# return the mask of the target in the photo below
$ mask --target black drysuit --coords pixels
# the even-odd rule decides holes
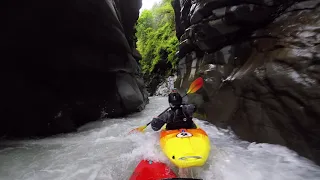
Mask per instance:
[[[181,105],[180,107],[172,109],[172,108],[168,111],[167,111],[158,117],[153,119],[151,123],[151,126],[154,131],[156,131],[160,130],[162,126],[166,123],[167,123],[166,128],[167,130],[182,129],[182,128],[187,129],[194,129],[197,127],[196,126],[192,120],[192,116],[196,109],[195,105],[189,104],[191,105]]]

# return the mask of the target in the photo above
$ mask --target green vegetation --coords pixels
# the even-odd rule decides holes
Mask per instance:
[[[163,1],[153,6],[152,10],[146,10],[142,11],[137,23],[136,28],[137,31],[136,36],[138,40],[137,43],[137,48],[142,56],[142,60],[140,62],[142,69],[143,73],[150,78],[154,75],[151,74],[159,73],[160,70],[162,73],[170,73],[172,69],[175,69],[177,59],[175,55],[178,49],[178,40],[175,33],[174,11],[171,4],[172,0],[161,0]],[[163,63],[165,64],[165,72],[160,68]]]

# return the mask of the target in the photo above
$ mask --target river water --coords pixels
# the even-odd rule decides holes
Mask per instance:
[[[148,122],[155,116],[168,107],[167,98],[161,97],[150,97],[150,103],[143,112],[136,113],[125,118],[113,119],[107,119],[103,121],[89,123],[79,128],[77,133],[73,133],[37,140],[5,141],[0,144],[0,180],[125,180],[129,178],[135,167],[142,158],[148,158],[154,160],[159,160],[168,163],[170,163],[162,153],[158,142],[159,132],[153,132],[149,126],[145,133],[133,134],[127,134],[131,129]],[[210,180],[320,180],[320,167],[300,156],[285,147],[277,145],[249,143],[238,139],[231,131],[225,130],[219,130],[214,126],[204,121],[195,119],[195,122],[207,132],[211,140],[211,154],[208,161],[204,167],[191,169],[194,177]]]

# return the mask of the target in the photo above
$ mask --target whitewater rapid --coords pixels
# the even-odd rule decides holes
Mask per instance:
[[[153,132],[149,126],[145,134],[127,134],[133,128],[148,122],[155,116],[167,108],[167,98],[163,97],[150,97],[150,103],[143,112],[136,113],[125,118],[113,119],[107,119],[103,121],[89,123],[78,129],[77,133],[68,134],[37,140],[6,141],[0,144],[0,180],[128,180],[135,167],[142,158],[148,158],[154,160],[158,160],[169,163],[165,156],[161,152],[158,141],[158,132]],[[219,130],[214,126],[197,119],[194,121],[205,130],[210,137],[212,146],[211,155],[206,165],[200,168],[194,168],[192,171],[195,177],[209,180],[320,180],[320,167],[282,146],[266,144],[257,144],[239,140],[231,131],[223,130]]]

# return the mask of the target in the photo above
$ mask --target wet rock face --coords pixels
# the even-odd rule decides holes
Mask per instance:
[[[144,74],[144,80],[147,91],[151,97],[152,96],[157,95],[157,90],[166,80],[166,76],[169,74],[172,76],[173,73],[170,73],[170,71],[172,68],[172,66],[170,62],[164,59],[161,60],[156,64],[152,73]]]
[[[2,25],[0,48],[0,53],[2,65],[1,76],[2,91],[1,95],[1,111],[0,136],[40,136],[72,131],[86,122],[105,117],[112,117],[138,111],[143,109],[148,100],[147,95],[137,62],[140,57],[135,48],[134,31],[134,25],[137,19],[141,5],[141,0],[133,0],[129,2],[125,0],[83,0],[79,1],[71,0],[44,1],[40,0],[22,1],[13,1],[5,0],[1,3],[1,14],[0,21]]]
[[[176,25],[185,28],[180,38],[180,48],[179,75],[176,85],[181,91],[185,90],[193,79],[199,76],[204,76],[205,84],[201,92],[189,97],[189,102],[198,104],[201,112],[205,114],[209,121],[223,128],[231,127],[234,132],[240,137],[250,141],[271,143],[284,145],[294,150],[300,154],[320,164],[320,104],[319,67],[320,53],[320,0],[304,1],[238,1],[234,2],[225,0],[206,0],[202,1],[192,1],[188,13],[183,14],[184,9],[181,3],[181,10],[175,9],[180,15],[180,22]]]

